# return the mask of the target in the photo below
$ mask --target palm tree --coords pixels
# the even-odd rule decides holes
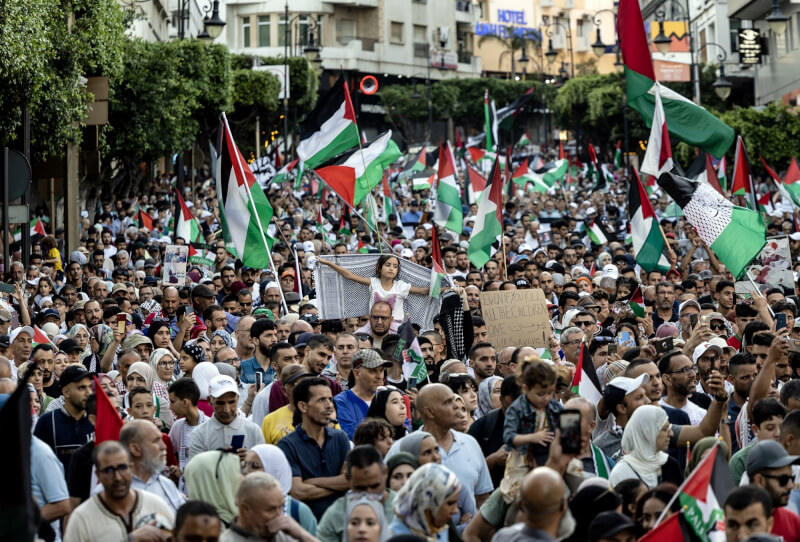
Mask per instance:
[[[537,31],[533,30],[520,28],[510,25],[504,27],[504,35],[494,34],[485,34],[481,36],[478,42],[478,46],[482,46],[485,42],[493,40],[500,42],[507,50],[503,54],[510,52],[511,58],[511,80],[516,76],[515,63],[515,55],[516,51],[522,51],[522,58],[526,58],[526,51],[529,44],[541,44],[541,36]]]

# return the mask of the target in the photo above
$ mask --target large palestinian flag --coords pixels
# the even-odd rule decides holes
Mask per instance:
[[[434,212],[434,222],[438,225],[459,234],[463,231],[463,214],[461,204],[461,197],[458,186],[455,168],[455,161],[450,147],[449,142],[442,142],[439,156],[438,179],[436,194],[436,206]]]
[[[481,198],[469,243],[468,252],[468,259],[478,268],[482,268],[490,259],[493,251],[493,247],[502,233],[503,229],[502,209],[503,183],[503,178],[501,174],[499,160],[495,160],[486,188]]]
[[[175,238],[180,237],[187,243],[200,242],[203,240],[202,233],[199,223],[192,213],[191,210],[178,192],[176,192],[181,211],[178,217],[177,224],[175,230]]]
[[[708,111],[657,82],[651,58],[651,48],[646,35],[639,0],[620,0],[618,9],[617,26],[619,41],[625,67],[627,104],[641,114],[648,127],[652,126],[655,107],[655,92],[659,88],[670,136],[687,143],[700,147],[716,157],[721,157],[734,141],[735,135],[732,129]]]
[[[602,397],[601,387],[586,343],[581,343],[580,353],[578,362],[571,386],[573,393],[588,400],[593,404],[597,404]]]
[[[671,173],[664,173],[658,178],[658,183],[675,201],[681,208],[685,216],[697,231],[699,235],[710,247],[720,260],[737,279],[744,275],[747,267],[760,252],[765,244],[766,227],[760,213],[734,205],[709,185],[698,183]]]
[[[264,269],[270,266],[269,255],[273,241],[266,232],[273,215],[273,210],[262,189],[234,141],[226,118],[223,113],[221,128],[219,154],[216,161],[217,169],[216,176],[217,194],[219,202],[220,220],[224,237],[227,243],[233,245],[239,258],[245,266],[257,269]]]
[[[343,76],[339,78],[318,104],[316,108],[300,123],[301,132],[300,141],[296,149],[298,157],[304,162],[306,168],[314,168],[333,157],[354,147],[359,145],[360,139],[357,129],[355,111]]]
[[[628,198],[628,208],[630,215],[632,242],[636,262],[647,272],[655,270],[665,272],[669,270],[671,266],[667,253],[667,243],[663,235],[653,208],[637,173],[635,179],[630,182]]]

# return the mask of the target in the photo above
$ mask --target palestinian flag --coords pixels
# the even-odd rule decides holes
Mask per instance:
[[[482,194],[486,186],[486,178],[471,166],[468,163],[466,166],[467,174],[465,177],[465,184],[466,184],[464,193],[466,197],[466,203],[469,205],[479,202]]]
[[[485,148],[487,152],[495,150],[498,144],[498,121],[494,101],[489,99],[489,91],[485,89],[484,100],[485,139]]]
[[[482,171],[487,169],[483,166],[488,165],[490,168],[497,155],[493,152],[486,151],[477,147],[467,147],[467,151],[472,162],[480,167]]]
[[[433,174],[420,177],[415,177],[412,181],[412,191],[416,191],[431,190],[434,184],[436,175],[434,172]]]
[[[762,217],[759,213],[734,205],[708,185],[698,183],[671,173],[665,173],[659,177],[658,184],[672,197],[701,237],[737,279],[744,275],[747,267],[758,254],[766,243],[765,238],[766,228]]]
[[[754,186],[747,154],[742,138],[738,135],[736,143],[735,159],[733,173],[732,195],[738,195],[743,197],[748,208],[752,210],[757,210],[756,194]]]
[[[527,131],[522,134],[516,145],[517,148],[521,148],[530,145],[532,142],[530,136]]]
[[[702,459],[678,490],[675,495],[665,508],[660,521],[677,498],[683,512],[678,519],[683,524],[681,531],[690,535],[685,540],[696,538],[703,541],[714,540],[724,540],[723,505],[728,495],[735,488],[727,460],[716,443],[706,457]],[[662,540],[665,538],[654,538],[651,540]]]
[[[702,148],[714,156],[721,157],[734,141],[735,135],[733,130],[708,111],[657,82],[651,58],[651,48],[646,36],[643,18],[638,0],[620,0],[618,9],[617,26],[620,47],[625,67],[627,104],[641,114],[649,128],[653,123],[656,91],[660,94],[670,135],[676,139]]]
[[[796,166],[794,158],[791,163],[785,179],[781,180],[780,176],[767,164],[763,157],[761,157],[762,165],[770,176],[775,182],[777,187],[783,198],[793,203],[796,207],[800,207],[800,183],[796,182],[800,176],[791,169]],[[790,176],[796,180],[789,182]],[[761,204],[761,199],[758,203]]]
[[[497,121],[499,127],[505,131],[509,131],[522,108],[530,101],[533,96],[534,87],[532,86],[521,96],[508,105],[496,111]],[[494,144],[497,144],[496,139]]]
[[[207,248],[201,243],[190,243],[188,251],[188,262],[194,264],[199,265],[210,269],[213,266],[215,258],[215,253]]]
[[[586,233],[591,241],[596,245],[601,246],[605,246],[608,242],[608,240],[600,225],[593,221],[588,229]]]
[[[369,253],[369,249],[367,245],[361,240],[359,238],[357,247],[356,252],[361,254],[365,254]]]
[[[691,536],[691,529],[685,517],[685,511],[681,509],[670,516],[665,520],[661,522],[654,528],[637,541],[640,542],[660,542],[681,540],[694,542],[695,539]],[[669,510],[668,506],[665,510]],[[724,540],[724,536],[721,540]]]
[[[628,209],[630,220],[632,242],[636,263],[642,267],[646,272],[657,270],[663,272],[668,271],[671,267],[667,252],[668,245],[663,234],[651,203],[638,175],[634,170],[636,178],[630,183],[628,197]]]
[[[343,211],[343,215],[340,218],[339,228],[337,232],[340,236],[349,237],[351,234],[350,223],[348,217],[346,218]]]
[[[187,243],[199,242],[203,241],[202,231],[198,222],[185,202],[179,193],[176,192],[180,207],[182,213],[178,216],[177,225],[175,229],[175,237],[181,237]]]
[[[37,236],[46,236],[46,232],[44,222],[38,217],[31,220],[29,224],[31,237]],[[22,228],[21,226],[14,231],[13,236],[15,242],[19,242],[22,237]]]
[[[397,225],[402,228],[403,226],[401,219],[401,214],[397,210],[389,184],[388,178],[385,171],[382,178],[383,198],[383,209],[385,221],[388,225],[389,215],[394,214],[397,218]]]
[[[775,210],[774,206],[771,199],[772,193],[768,192],[758,199],[758,210],[762,213],[769,214]]]
[[[634,315],[640,318],[644,318],[645,314],[645,307],[643,295],[638,285],[627,301],[627,303]]]
[[[378,224],[381,219],[378,208],[376,199],[371,192],[368,192],[363,202],[364,211],[362,213],[369,227],[373,231],[378,231]]]
[[[415,384],[428,379],[427,371],[418,341],[411,322],[408,318],[398,329],[399,340],[393,352],[392,357],[401,363],[404,376],[412,388],[411,383]]]
[[[788,168],[784,181],[785,184],[790,185],[800,181],[800,167],[798,164],[797,159],[793,157],[791,162]]]
[[[618,141],[617,144],[614,157],[614,161],[613,163],[616,170],[624,168],[622,150],[622,145],[621,141]]]
[[[723,194],[727,191],[727,181],[726,162],[726,158],[724,154],[720,160],[718,165],[717,172],[717,177],[719,181]]]
[[[291,181],[295,173],[295,169],[299,162],[299,159],[296,159],[286,164],[278,170],[275,176],[272,180],[272,183],[278,184],[284,182]]]
[[[545,193],[550,187],[541,180],[528,166],[528,157],[523,162],[512,175],[512,183],[522,186],[530,185],[532,187],[532,191],[537,192]]]
[[[454,159],[449,142],[443,142],[440,148],[438,174],[438,180],[436,192],[436,204],[434,214],[434,223],[456,233],[460,234],[463,230],[463,214],[461,204],[461,197],[458,186]]]
[[[137,215],[137,220],[140,228],[144,228],[151,232],[153,231],[154,227],[153,218],[147,213],[137,205],[138,210]]]
[[[584,341],[581,344],[579,358],[571,386],[573,393],[588,400],[593,404],[597,404],[602,397],[601,387],[592,360],[588,347]]]
[[[650,134],[644,158],[640,170],[645,173],[656,176],[672,170],[673,166],[673,160],[667,125],[665,117],[659,90],[656,86],[655,95],[655,105]]]
[[[119,414],[100,384],[97,376],[93,375],[95,390],[97,401],[97,406],[95,432],[95,444],[97,445],[105,441],[111,440],[115,441],[119,440],[119,436],[123,425],[123,422]]]
[[[313,169],[335,156],[359,145],[360,140],[356,122],[356,117],[352,102],[343,76],[340,76],[323,98],[319,100],[315,108],[300,124],[301,131],[300,138],[296,151],[299,158],[305,163],[305,167]]]
[[[720,184],[710,155],[704,151],[700,150],[697,157],[689,167],[686,173],[686,177],[701,183],[706,183],[713,187],[718,192],[724,195]]]
[[[542,183],[551,188],[558,182],[562,181],[567,174],[569,167],[569,162],[565,159],[559,159],[554,162],[550,162],[535,170],[534,177]]]
[[[264,193],[234,141],[225,115],[223,114],[220,132],[221,141],[219,155],[217,159],[217,196],[219,201],[220,221],[225,241],[234,247],[237,255],[244,265],[256,269],[264,269],[270,266],[268,252],[272,246],[272,238],[265,233],[273,216],[273,210]]]
[[[334,192],[338,194],[349,206],[353,207],[361,203],[368,193],[381,182],[383,175],[383,170],[399,158],[401,154],[396,144],[391,138],[391,131],[387,131],[370,144],[362,149],[358,149],[337,158],[336,164],[318,168],[316,172]]]
[[[34,345],[45,344],[53,344],[47,334],[37,326],[33,326],[34,331],[34,335],[32,341]]]
[[[775,183],[777,188],[783,199],[797,206],[798,202],[794,195],[787,191],[780,177],[766,162],[762,156],[760,159],[765,170]],[[763,213],[771,213],[774,209],[771,199],[771,193],[768,192],[758,199],[758,210]]]
[[[494,164],[486,186],[485,197],[481,198],[468,249],[468,259],[478,268],[482,268],[489,260],[492,254],[492,250],[503,230],[502,204],[503,188],[503,182],[498,158]]]
[[[431,277],[431,282],[429,295],[433,298],[439,298],[441,294],[441,282],[446,276],[443,263],[438,236],[435,225],[431,237],[431,256],[432,260]]]
[[[415,159],[411,161],[407,161],[404,168],[400,173],[400,179],[406,178],[417,172],[424,171],[427,167],[426,159],[427,155],[425,145],[420,150]]]

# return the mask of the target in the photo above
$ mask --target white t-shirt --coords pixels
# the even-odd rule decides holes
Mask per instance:
[[[387,291],[382,288],[380,278],[372,277],[370,280],[370,310],[375,303],[379,301],[386,301],[393,306],[393,310],[392,314],[393,320],[401,322],[405,320],[404,302],[410,291],[411,284],[401,280],[395,280],[391,290]]]
[[[685,405],[679,409],[686,413],[689,417],[691,425],[696,426],[700,424],[706,415],[706,410],[692,402],[687,400]],[[678,408],[666,402],[665,398],[662,397],[659,401],[659,405],[666,406],[673,408]]]

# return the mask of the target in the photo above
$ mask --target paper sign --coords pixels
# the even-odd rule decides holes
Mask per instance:
[[[162,283],[169,285],[184,285],[186,277],[188,259],[189,245],[167,245],[165,253],[165,262],[163,270]]]
[[[765,246],[748,268],[748,273],[756,283],[773,287],[782,287],[786,291],[794,293],[795,289],[788,236],[769,237]],[[740,289],[737,282],[737,292],[741,289],[748,290],[753,288],[745,276],[744,284]]]
[[[544,294],[541,289],[524,289],[488,292],[481,292],[480,297],[482,317],[486,322],[489,341],[497,351],[509,346],[517,347],[528,346],[539,348],[548,348],[551,331],[549,320],[549,315]]]

